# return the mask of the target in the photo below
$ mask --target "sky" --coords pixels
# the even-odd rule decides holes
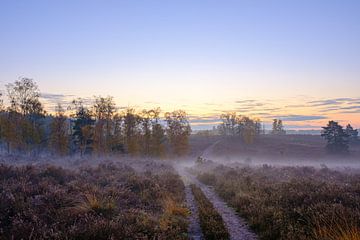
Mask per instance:
[[[96,95],[113,96],[120,107],[150,108],[161,107],[165,112],[180,108],[188,111],[193,127],[199,129],[209,128],[218,123],[220,114],[227,111],[236,111],[240,114],[257,117],[268,123],[274,118],[282,118],[288,129],[317,129],[331,119],[360,128],[360,0],[305,0],[299,1],[277,0],[222,0],[171,0],[119,0],[115,1],[69,0],[56,1],[0,0],[0,88],[4,92],[6,83],[13,82],[21,77],[31,78],[37,82],[43,94],[43,100],[50,112],[56,102],[67,103],[71,98],[78,97],[88,98]]]

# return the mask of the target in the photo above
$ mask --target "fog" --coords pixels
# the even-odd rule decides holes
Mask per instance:
[[[302,167],[307,166],[317,168],[325,168],[323,167],[338,169],[346,169],[351,168],[360,169],[360,159],[358,162],[354,159],[348,159],[345,157],[333,157],[326,159],[327,158],[315,159],[306,159],[308,160],[293,158],[285,158],[280,159],[272,157],[265,158],[257,157],[231,156],[231,158],[227,157],[211,156],[203,159],[213,162],[217,164],[221,164],[230,166],[234,166],[239,165],[253,167],[258,167],[266,165],[277,167]]]

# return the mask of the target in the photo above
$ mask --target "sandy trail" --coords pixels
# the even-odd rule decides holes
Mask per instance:
[[[186,171],[184,167],[178,167],[177,169],[179,173],[182,177],[186,186],[188,187],[187,191],[190,191],[190,195],[192,195],[191,189],[189,187],[190,184],[194,184],[198,186],[203,191],[205,195],[213,205],[214,207],[222,217],[226,227],[230,235],[230,240],[253,240],[257,239],[256,235],[250,231],[244,220],[239,217],[233,209],[226,205],[226,203],[220,198],[216,194],[213,189],[205,185],[199,181],[192,175]],[[195,205],[194,197],[192,196],[189,207],[191,209],[191,205]],[[195,222],[190,221],[190,225],[199,223],[197,215]],[[190,228],[197,228],[197,226],[191,226]],[[192,238],[195,239],[202,239],[200,235],[200,238]],[[197,214],[197,211],[193,213]],[[188,199],[188,192],[187,197]]]
[[[189,226],[188,228],[189,238],[193,240],[199,240],[203,239],[203,235],[201,230],[199,218],[198,211],[194,197],[190,186],[190,182],[186,183],[186,179],[185,181],[185,185],[186,203],[191,212],[189,218]]]

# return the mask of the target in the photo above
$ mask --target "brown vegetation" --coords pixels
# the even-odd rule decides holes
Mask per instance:
[[[139,239],[187,239],[187,209],[183,207],[184,195],[184,187],[179,177],[171,172],[167,172],[156,175],[149,173],[137,173],[129,167],[109,164],[99,166],[95,168],[85,168],[75,172],[55,167],[36,167],[28,166],[20,167],[0,166],[0,231],[1,239]]]
[[[323,168],[319,170],[309,167],[291,167],[277,168],[266,166],[259,168],[240,168],[218,167],[211,173],[204,173],[199,176],[200,181],[214,186],[217,193],[238,211],[240,215],[246,219],[254,231],[263,239],[269,240],[274,239],[294,240],[311,239],[357,239],[360,226],[360,195],[359,174],[348,174]]]

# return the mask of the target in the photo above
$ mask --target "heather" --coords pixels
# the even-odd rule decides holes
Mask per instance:
[[[5,165],[0,165],[0,231],[1,239],[132,239],[186,239],[187,224],[186,219],[187,211],[183,204],[183,184],[178,176],[169,170],[155,175],[149,171],[140,173],[125,165],[109,164],[103,164],[96,167],[88,167],[75,170],[69,170],[52,166],[27,166],[17,167]]]
[[[258,234],[261,239],[324,239],[359,239],[360,217],[360,173],[347,173],[343,171],[331,170],[327,168],[317,169],[310,167],[273,167],[265,165],[261,167],[255,168],[245,167],[229,167],[219,166],[209,173],[200,173],[199,178],[202,182],[214,186],[216,192],[233,207],[238,211],[239,215],[246,219],[251,228]]]

